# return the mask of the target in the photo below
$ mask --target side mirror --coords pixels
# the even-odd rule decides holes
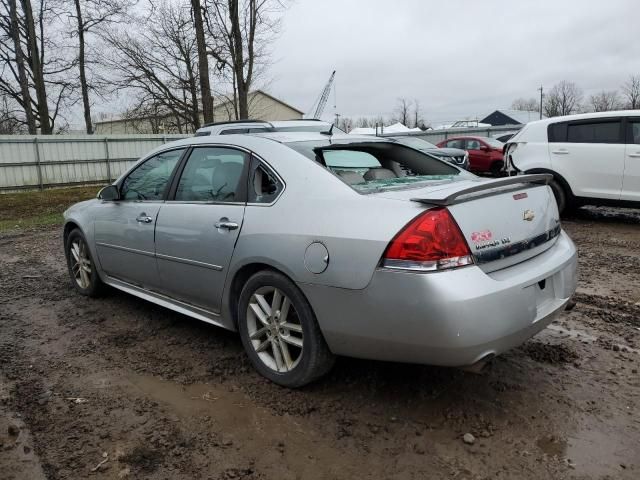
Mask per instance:
[[[99,191],[97,198],[98,198],[104,201],[115,201],[120,199],[120,194],[117,186],[113,185],[108,185]]]

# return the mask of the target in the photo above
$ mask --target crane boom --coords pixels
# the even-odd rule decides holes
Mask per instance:
[[[336,72],[335,69],[331,75],[320,96],[317,106],[313,115],[313,119],[320,119],[325,107],[329,96]]]

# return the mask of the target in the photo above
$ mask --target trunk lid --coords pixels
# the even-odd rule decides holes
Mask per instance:
[[[441,205],[447,207],[458,224],[478,265],[486,272],[494,271],[519,263],[544,251],[554,244],[560,232],[559,216],[556,203],[551,190],[547,185],[549,175],[530,175],[493,180],[480,180],[458,181],[416,189],[398,190],[379,193],[373,195],[400,200],[407,200],[429,205]]]

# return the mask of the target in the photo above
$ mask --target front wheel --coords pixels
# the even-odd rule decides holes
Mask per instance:
[[[73,286],[80,294],[92,297],[100,296],[104,289],[104,285],[98,274],[85,238],[81,231],[76,228],[69,235],[66,241],[65,250],[70,278]]]
[[[271,271],[262,271],[253,275],[246,283],[241,293],[238,306],[238,325],[242,342],[252,364],[260,374],[280,385],[291,388],[301,387],[317,379],[329,371],[333,365],[334,358],[323,337],[311,308],[301,291],[284,275]]]

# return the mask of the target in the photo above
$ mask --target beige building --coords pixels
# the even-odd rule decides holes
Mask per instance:
[[[139,117],[137,118],[124,118],[95,122],[95,134],[127,134],[180,133],[172,117]],[[248,99],[250,119],[264,120],[268,121],[279,120],[302,119],[304,112],[261,90],[257,90],[250,93]],[[214,101],[214,121],[219,122],[235,120],[235,115],[232,102],[227,99]],[[188,130],[181,133],[192,133],[189,126],[184,128]],[[200,113],[201,124],[204,118]]]

